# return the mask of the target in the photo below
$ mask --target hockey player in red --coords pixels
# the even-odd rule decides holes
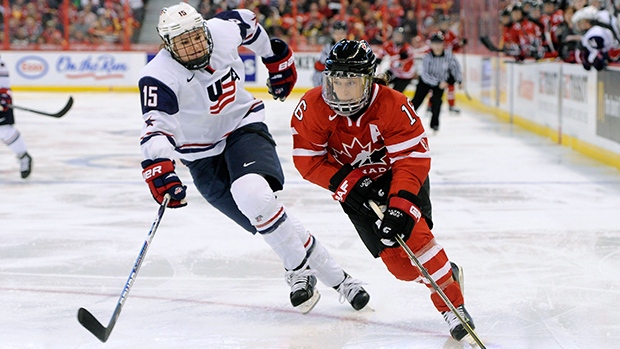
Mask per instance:
[[[322,87],[313,88],[303,96],[293,113],[291,124],[294,144],[293,157],[295,166],[305,179],[331,191],[353,224],[360,238],[373,256],[382,259],[388,270],[399,280],[421,282],[431,287],[395,241],[396,236],[401,236],[472,329],[474,324],[464,305],[464,300],[459,281],[463,271],[455,264],[450,262],[444,250],[435,239],[431,230],[433,226],[428,178],[431,160],[425,130],[413,107],[404,94],[379,84],[373,78],[376,67],[376,58],[366,41],[342,40],[333,47],[327,60]],[[458,341],[468,334],[457,317],[431,288],[431,301],[449,325],[451,336]],[[384,218],[381,222],[367,204],[369,199],[386,206]]]
[[[555,51],[559,51],[559,48],[562,44],[559,39],[558,35],[559,35],[560,26],[562,26],[564,22],[564,14],[562,9],[559,9],[559,4],[558,0],[543,0],[543,14],[541,20],[545,27],[545,31],[549,37],[547,39],[550,43],[551,48]]]
[[[405,32],[403,27],[399,27],[394,29],[391,40],[385,42],[378,56],[379,60],[385,59],[389,59],[389,68],[386,73],[389,78],[389,83],[391,87],[400,92],[403,92],[413,79],[417,77],[414,62],[415,49],[410,44],[405,41]]]
[[[541,44],[542,32],[539,26],[528,20],[524,15],[521,3],[515,3],[511,9],[511,18],[513,22],[509,36],[510,36],[509,45],[505,48],[505,52],[509,55],[514,57],[517,61],[521,61],[527,58],[541,59],[544,55],[544,50]]]

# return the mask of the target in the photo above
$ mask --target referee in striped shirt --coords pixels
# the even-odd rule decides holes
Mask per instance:
[[[432,114],[430,126],[436,133],[439,128],[439,118],[444,90],[450,83],[457,83],[461,88],[462,80],[460,65],[450,50],[445,50],[444,45],[444,35],[440,32],[435,32],[430,37],[430,44],[431,50],[423,59],[423,70],[418,82],[412,103],[416,111],[423,102],[429,91],[432,91],[431,101],[431,110]]]

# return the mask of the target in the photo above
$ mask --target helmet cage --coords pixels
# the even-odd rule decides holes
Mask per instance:
[[[158,33],[164,43],[166,50],[170,52],[173,58],[188,69],[201,69],[205,67],[209,64],[213,46],[213,42],[208,28],[205,21],[199,13],[191,6],[185,3],[181,3],[167,8],[163,8],[160,14],[159,22],[157,28]],[[175,45],[175,38],[186,33],[192,33],[194,31],[202,31],[206,43],[205,47],[196,47],[189,52],[191,52],[203,50],[204,54],[198,57],[191,59],[185,56],[179,56],[180,49],[187,48],[198,41],[194,38],[183,46]]]
[[[373,80],[372,74],[366,74],[342,71],[333,71],[325,70],[323,74],[322,97],[328,106],[337,113],[344,116],[351,116],[357,113],[367,105],[370,99],[371,91]],[[346,89],[349,98],[345,99],[342,96]]]

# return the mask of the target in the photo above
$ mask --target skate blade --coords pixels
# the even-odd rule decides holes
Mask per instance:
[[[479,347],[477,343],[470,334],[468,334],[464,337],[463,337],[461,341],[463,341],[469,344],[473,348],[479,348]]]
[[[310,312],[313,309],[320,299],[320,293],[315,288],[313,296],[305,302],[297,306],[297,307],[300,311],[302,314],[306,314]]]
[[[359,310],[357,310],[358,313],[373,312],[375,312],[375,309],[372,307],[370,302],[368,302],[364,307]]]

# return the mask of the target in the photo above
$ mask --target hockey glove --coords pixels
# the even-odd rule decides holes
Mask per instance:
[[[404,60],[408,58],[409,56],[407,50],[401,50],[399,54],[399,58],[402,60]]]
[[[274,99],[285,100],[291,92],[297,80],[297,73],[292,52],[285,42],[276,38],[271,38],[271,46],[274,53],[274,56],[267,58],[262,58],[262,60],[268,70],[269,76],[267,83],[268,90]]]
[[[5,112],[9,110],[10,109],[9,105],[13,104],[12,103],[11,91],[5,88],[0,88],[0,111]]]
[[[375,181],[363,173],[360,168],[355,169],[349,164],[345,164],[330,180],[329,188],[334,194],[331,196],[336,200],[346,204],[357,212],[367,215],[373,213],[367,204],[368,200],[380,202],[384,200],[386,193],[381,188],[377,188]]]
[[[405,241],[408,239],[415,225],[422,217],[421,212],[418,207],[414,202],[419,202],[419,199],[413,194],[404,190],[400,190],[397,195],[390,198],[381,224],[377,233],[381,239],[382,243],[387,246],[394,246],[396,243],[395,237],[399,236]]]
[[[186,206],[187,204],[185,199],[186,195],[186,186],[182,185],[181,181],[175,172],[175,162],[169,159],[160,158],[152,160],[145,160],[142,162],[143,172],[143,177],[148,185],[154,199],[161,204],[166,193],[170,194],[171,198],[167,207],[176,208]]]

